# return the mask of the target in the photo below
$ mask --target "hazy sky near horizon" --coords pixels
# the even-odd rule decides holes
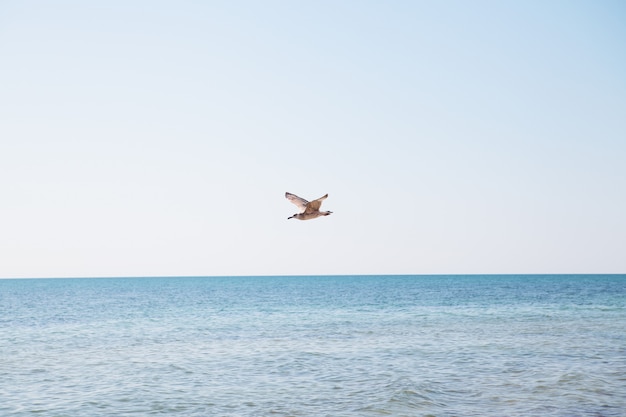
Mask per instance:
[[[145,1],[89,2],[0,1],[0,277],[160,276],[177,275],[535,273],[625,273],[626,269],[626,3],[619,1]],[[284,198],[285,190],[310,199],[330,193],[322,208],[335,214],[311,221],[286,220],[297,209]]]

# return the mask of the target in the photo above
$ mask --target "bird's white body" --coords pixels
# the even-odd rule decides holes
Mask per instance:
[[[314,219],[321,216],[326,216],[331,214],[331,211],[320,211],[321,204],[328,196],[328,194],[324,195],[324,196],[310,202],[302,198],[290,193],[286,192],[285,197],[291,202],[298,207],[302,211],[299,213],[297,213],[287,219],[295,218],[301,220],[305,220]]]

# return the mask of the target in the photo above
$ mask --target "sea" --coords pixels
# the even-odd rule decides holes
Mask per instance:
[[[41,279],[0,279],[0,416],[92,417],[97,416],[476,416],[626,416],[626,275],[501,275],[373,276],[291,276]]]

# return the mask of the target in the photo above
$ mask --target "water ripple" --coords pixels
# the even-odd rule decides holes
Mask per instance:
[[[333,277],[306,278],[280,277],[251,279],[53,280],[46,282],[0,282],[0,415],[13,417],[118,415],[123,416],[405,416],[626,416],[626,299],[626,277],[600,278],[473,277],[427,279],[423,277]]]

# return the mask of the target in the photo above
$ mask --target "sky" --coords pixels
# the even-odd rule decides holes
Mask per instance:
[[[528,1],[173,1],[22,1],[0,0],[0,277],[209,276],[249,275],[626,273],[626,3],[606,0]],[[286,190],[310,200],[329,193],[321,208],[334,214],[310,221],[286,220],[298,209],[283,197]]]

